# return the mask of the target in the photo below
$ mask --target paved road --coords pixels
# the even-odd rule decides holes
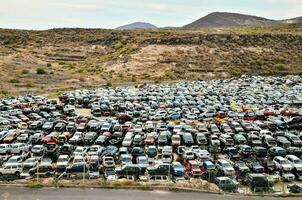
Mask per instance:
[[[150,191],[128,190],[115,190],[93,189],[76,189],[66,188],[62,189],[48,188],[37,189],[21,188],[10,188],[0,187],[0,199],[3,200],[104,200],[158,200],[199,200],[197,199],[206,200],[221,200],[219,199],[228,200],[276,200],[276,198],[250,197],[223,195],[204,194],[198,193],[173,192],[159,191]],[[298,198],[288,198],[291,200],[298,200]]]

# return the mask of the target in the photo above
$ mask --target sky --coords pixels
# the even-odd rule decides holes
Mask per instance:
[[[0,0],[0,28],[33,29],[43,30],[44,29],[69,27],[92,28],[112,28],[138,21],[151,23],[159,27],[183,26],[196,20],[212,12],[218,11],[233,12],[255,15],[272,19],[285,19],[302,16],[302,0]]]

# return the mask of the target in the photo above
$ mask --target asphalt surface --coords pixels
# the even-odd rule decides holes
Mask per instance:
[[[277,198],[271,197],[253,197],[234,195],[220,195],[199,193],[179,192],[155,191],[126,190],[116,190],[94,189],[88,189],[62,188],[58,189],[54,188],[46,188],[38,189],[2,187],[0,190],[0,199],[3,200],[100,200],[104,199],[109,200],[170,200],[198,200],[196,199],[209,200],[221,199],[228,200],[258,200],[262,199],[267,200],[274,200]],[[295,198],[286,198],[287,200],[290,199],[300,199],[301,197]]]

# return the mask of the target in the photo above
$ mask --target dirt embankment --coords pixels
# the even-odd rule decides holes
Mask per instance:
[[[184,30],[132,31],[118,31],[95,29],[58,29],[43,31],[28,31],[0,29],[0,96],[32,92],[41,93],[62,92],[68,89],[72,89],[125,82],[162,81],[183,79],[188,80],[215,78],[224,78],[246,74],[273,75],[302,74],[302,33],[300,25],[259,29],[209,30],[190,31]]]

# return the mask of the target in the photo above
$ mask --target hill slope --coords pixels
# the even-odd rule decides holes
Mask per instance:
[[[45,93],[60,92],[70,89],[86,88],[108,83],[132,83],[154,81],[171,81],[219,78],[224,78],[246,74],[271,75],[302,74],[302,24],[277,24],[273,26],[257,27],[238,27],[230,29],[201,29],[197,31],[183,30],[168,30],[160,29],[153,31],[140,30],[123,32],[123,31],[95,29],[55,29],[43,31],[33,31],[0,29],[0,95],[27,93]],[[39,68],[43,69],[46,73],[36,74]]]
[[[274,21],[265,18],[254,16],[235,13],[219,12],[215,12],[201,18],[196,21],[185,26],[183,27],[188,28],[211,27],[223,27],[244,26],[252,26],[266,24]]]
[[[282,20],[279,22],[291,24],[296,23],[302,23],[302,17],[299,17],[290,19]]]
[[[128,24],[123,26],[117,27],[116,30],[127,30],[142,29],[156,29],[157,27],[152,24],[143,22],[136,22],[134,23]]]

